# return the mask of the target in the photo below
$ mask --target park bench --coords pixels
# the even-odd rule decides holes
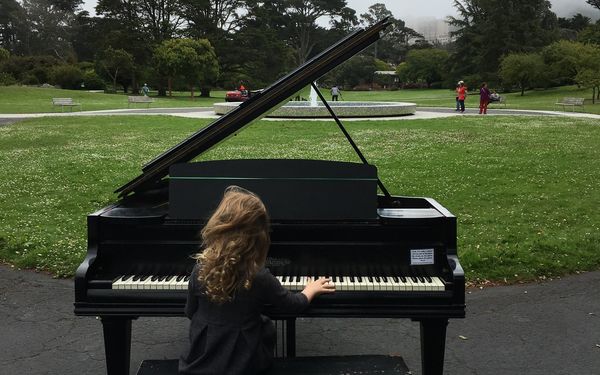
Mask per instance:
[[[375,374],[405,375],[411,374],[402,358],[398,356],[374,355],[362,355],[358,356],[342,356],[330,357],[326,356],[310,357],[276,358],[272,367],[265,375],[298,375],[302,374],[319,375],[356,374],[368,375]],[[137,375],[178,375],[178,360],[146,360],[141,363]]]
[[[506,98],[503,96],[499,96],[497,100],[491,100],[490,99],[489,104],[502,105],[505,107],[506,107]]]
[[[63,112],[65,107],[69,107],[71,112],[73,108],[74,107],[79,106],[80,112],[81,110],[81,104],[79,103],[75,103],[72,98],[53,98],[52,100],[53,106],[60,106],[61,108],[61,112]]]
[[[131,104],[139,103],[143,103],[147,104],[147,108],[149,108],[150,103],[154,102],[153,101],[153,99],[147,96],[128,96],[128,107],[129,109]]]
[[[577,106],[583,107],[581,108],[584,109],[584,105],[585,99],[583,98],[568,97],[564,97],[560,101],[555,103],[555,108],[556,110],[556,106],[562,106],[564,112],[566,106],[571,106],[572,110],[573,113],[575,108]]]

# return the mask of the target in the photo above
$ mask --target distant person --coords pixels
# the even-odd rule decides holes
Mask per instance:
[[[143,87],[142,88],[142,92],[144,96],[148,96],[149,92],[149,88],[147,84],[148,83],[144,83]]]
[[[241,84],[239,88],[239,92],[240,91],[242,96],[246,96],[248,95],[248,91],[247,90],[243,84]]]
[[[338,97],[340,94],[340,90],[337,85],[334,85],[331,89],[331,93],[332,101],[338,101]]]
[[[459,81],[459,86],[457,90],[457,95],[459,103],[460,109],[459,109],[461,113],[464,113],[465,109],[465,102],[467,95],[467,89],[464,83],[464,81]]]
[[[203,250],[195,256],[197,262],[190,276],[185,314],[191,320],[189,334],[190,346],[179,360],[179,374],[221,374],[234,375],[255,374],[263,372],[271,366],[276,340],[276,330],[272,321],[261,313],[265,305],[271,305],[284,313],[296,315],[306,309],[314,298],[323,293],[332,293],[336,289],[329,278],[310,279],[300,294],[287,291],[265,266],[266,259],[270,244],[269,216],[263,203],[255,194],[236,186],[230,186],[225,191],[223,198],[201,232]]]
[[[495,90],[491,90],[490,98],[490,102],[499,102],[501,97],[500,96]]]
[[[480,88],[480,101],[479,114],[487,114],[487,108],[490,101],[491,94],[490,90],[489,90],[486,82],[483,82]]]

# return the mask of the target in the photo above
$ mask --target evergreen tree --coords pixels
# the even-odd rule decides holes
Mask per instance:
[[[546,0],[454,0],[454,6],[458,9],[459,18],[449,17],[449,23],[458,29],[451,34],[455,37],[455,50],[452,57],[454,75],[461,76],[480,74],[482,80],[493,81],[499,66],[500,58],[512,52],[520,52],[524,53],[533,52],[549,44],[558,38],[558,28],[556,15],[550,10],[550,2]]]

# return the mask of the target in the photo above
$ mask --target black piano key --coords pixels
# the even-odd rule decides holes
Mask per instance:
[[[175,276],[171,275],[172,276],[168,276],[165,281],[168,282],[169,282],[175,278]],[[147,277],[148,276],[144,277],[147,278]]]
[[[363,281],[362,276],[357,276],[357,279],[359,283],[362,283]]]
[[[381,279],[385,284],[386,282],[387,284],[388,280],[386,276],[382,276]]]
[[[396,276],[392,276],[393,281],[397,283],[399,283],[399,278]]]
[[[176,280],[178,282],[182,281],[183,280],[185,276],[183,275],[179,275]]]
[[[344,282],[344,280],[342,276],[340,276],[339,279],[340,282]]]
[[[140,281],[142,282],[147,280],[149,276],[150,275],[143,275],[140,277]]]
[[[165,275],[161,276],[160,276],[158,280],[160,282],[164,282],[166,280],[167,276]]]
[[[154,275],[153,277],[152,275],[151,281],[153,281],[153,282],[158,280],[159,276],[158,275]]]
[[[375,280],[378,284],[379,282],[380,284],[381,280],[379,276],[375,276]]]
[[[188,282],[190,277],[189,275],[184,277],[184,281]]]

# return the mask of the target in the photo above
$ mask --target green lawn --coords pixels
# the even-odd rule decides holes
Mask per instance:
[[[124,109],[128,108],[127,94],[120,93],[116,94],[111,94],[72,90],[18,86],[0,86],[0,113],[37,113],[60,112],[61,108],[52,106],[52,98],[68,97],[81,104],[81,109],[85,111],[115,109]],[[224,101],[225,91],[211,91],[211,98],[196,97],[192,101],[189,92],[174,92],[172,97],[157,97],[155,91],[149,94],[155,101],[149,106],[152,108],[191,107],[211,106],[215,102]],[[130,108],[146,108],[147,104],[132,104]],[[64,111],[70,111],[66,107]]]
[[[581,97],[586,99],[585,108],[576,107],[574,111],[600,114],[600,102],[591,105],[592,90],[588,89],[581,89],[574,86],[563,87],[540,90],[526,91],[525,95],[521,97],[520,93],[501,94],[506,97],[506,108],[510,109],[531,110],[562,110],[561,106],[555,109],[554,104],[564,97]],[[346,101],[403,101],[416,103],[422,107],[440,107],[455,108],[455,91],[443,89],[411,89],[409,90],[385,91],[342,91],[342,99]],[[479,89],[471,88],[471,95],[467,95],[466,106],[471,108],[479,106]],[[330,99],[329,90],[322,89],[326,99]],[[491,104],[489,108],[505,108],[504,105]],[[303,90],[302,97],[309,98],[309,90]]]
[[[60,112],[60,108],[52,106],[51,102],[52,98],[61,97],[70,97],[82,104],[82,111],[113,109],[123,109],[128,107],[126,94],[91,93],[86,91],[16,86],[0,86],[0,113],[23,113]],[[413,90],[381,91],[342,91],[342,100],[349,101],[403,101],[414,102],[423,107],[441,107],[454,108],[455,104],[454,92],[450,90],[433,89],[429,90]],[[507,99],[506,108],[519,109],[555,110],[554,104],[561,98],[570,96],[586,98],[585,110],[577,107],[576,111],[600,114],[600,103],[591,105],[591,90],[569,86],[544,90],[528,91],[522,98],[519,93],[510,93],[505,95]],[[189,92],[174,92],[172,97],[157,97],[155,92],[151,92],[154,101],[150,108],[192,107],[211,106],[214,102],[224,102],[225,91],[213,90],[210,98],[195,97],[192,101]],[[466,104],[468,108],[478,107],[479,103],[478,89],[468,96]],[[308,99],[310,94],[308,88],[301,91],[301,96]],[[322,91],[329,100],[329,92],[326,88]],[[145,104],[137,104],[134,108],[146,108]],[[492,103],[491,108],[505,108]]]
[[[402,121],[348,122],[346,126],[370,162],[378,166],[380,177],[392,194],[433,197],[458,216],[459,255],[469,280],[517,281],[547,277],[600,268],[600,154],[600,127],[595,120],[554,117],[459,117],[446,119]],[[142,165],[203,125],[207,121],[181,118],[124,116],[120,117],[81,117],[32,119],[0,128],[0,244],[0,259],[18,266],[48,270],[58,276],[71,276],[86,253],[86,215],[116,200],[113,190],[139,174]],[[248,158],[309,158],[358,161],[333,122],[260,121],[207,153],[203,159]]]

